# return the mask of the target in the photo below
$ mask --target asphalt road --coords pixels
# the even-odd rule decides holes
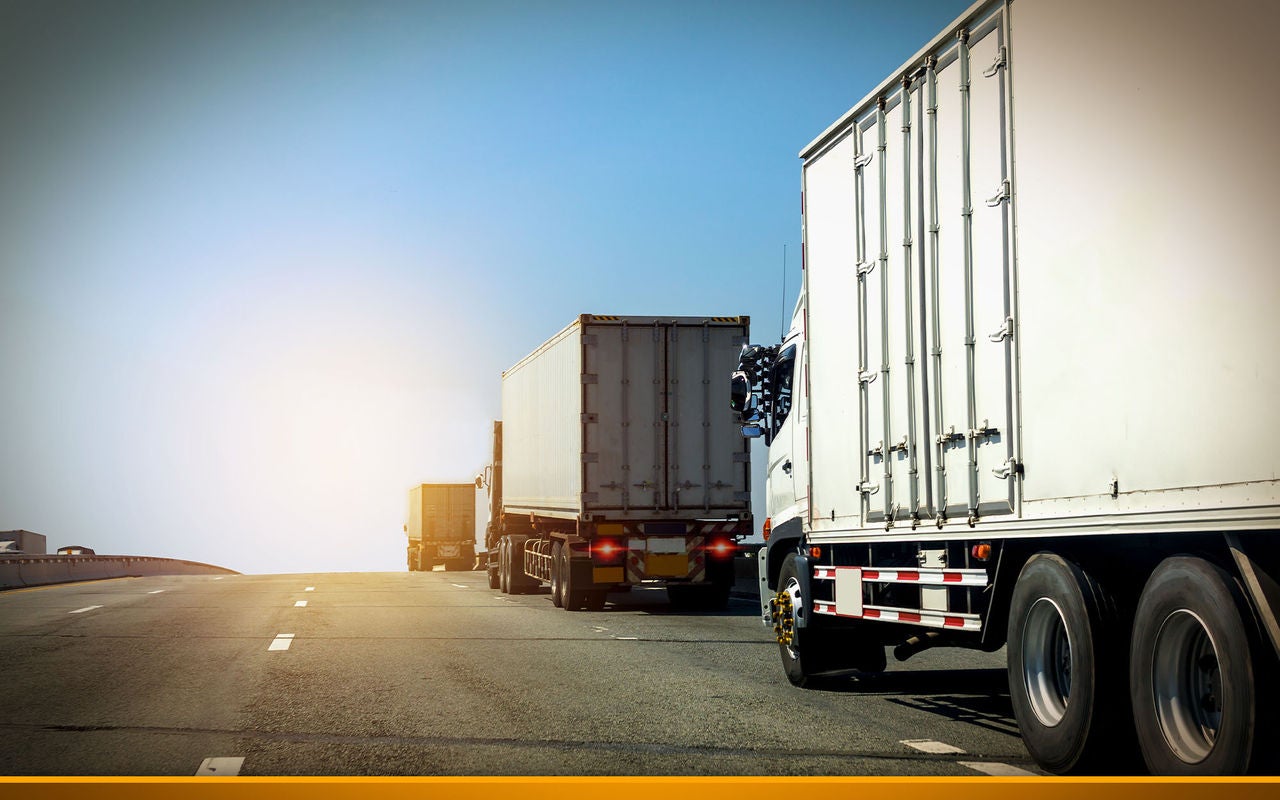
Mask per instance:
[[[673,613],[660,589],[616,595],[600,614],[555,610],[547,594],[504,596],[486,586],[483,573],[409,573],[150,577],[0,592],[0,772],[10,775],[194,775],[203,768],[246,775],[967,775],[1035,772],[1012,720],[1002,654],[931,650],[878,676],[818,691],[791,688],[781,671],[777,650],[752,601],[735,599],[723,613]]]

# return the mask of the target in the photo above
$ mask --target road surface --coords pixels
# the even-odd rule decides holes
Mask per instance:
[[[784,678],[772,634],[760,624],[755,601],[734,599],[727,613],[673,612],[660,589],[613,595],[603,613],[570,613],[552,607],[548,593],[508,596],[487,588],[483,572],[147,577],[0,592],[0,772],[10,775],[194,775],[201,771],[255,775],[918,775],[1038,774],[1019,738],[1009,702],[1002,655],[938,649],[891,667],[889,673],[817,691],[792,688]]]

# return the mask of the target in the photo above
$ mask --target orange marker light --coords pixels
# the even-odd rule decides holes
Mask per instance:
[[[770,538],[772,526],[771,523],[771,518],[767,517],[763,523],[762,532],[763,539],[767,542]]]
[[[971,553],[973,558],[980,561],[985,561],[989,559],[992,553],[992,546],[988,543],[980,543],[972,546]]]
[[[811,557],[815,559],[820,559],[822,555],[822,548],[815,546],[810,548],[810,553]]]

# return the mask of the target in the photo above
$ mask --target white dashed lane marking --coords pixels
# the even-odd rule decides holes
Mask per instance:
[[[455,584],[450,584],[453,586],[457,588],[464,589],[469,588],[465,585],[462,585],[454,583]]]
[[[104,607],[101,605],[94,605],[87,607],[68,612],[70,614],[78,614],[98,609]]]
[[[288,650],[294,638],[294,633],[282,633],[277,635],[268,648],[269,651],[279,651]]]
[[[942,742],[931,740],[902,740],[900,743],[924,752],[934,754],[963,754],[965,751],[952,745]]]
[[[295,607],[305,607],[308,605],[308,601],[304,600],[300,600],[295,602]]]
[[[315,586],[307,586],[309,587],[305,587],[304,591],[310,592],[315,590]]]
[[[1036,773],[1007,764],[998,762],[956,762],[960,765],[991,776],[1027,776],[1038,775]]]
[[[638,637],[632,636],[615,636],[614,639],[619,640],[637,640],[638,642]]]
[[[216,757],[204,759],[194,776],[237,776],[244,762],[244,757]]]
[[[156,594],[161,593],[165,591],[164,589],[159,589],[148,592],[148,594]]]

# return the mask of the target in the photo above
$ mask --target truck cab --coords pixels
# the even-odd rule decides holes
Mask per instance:
[[[759,561],[762,609],[765,618],[769,618],[770,589],[775,591],[782,558],[799,544],[802,536],[802,523],[808,507],[807,404],[805,400],[803,315],[803,295],[796,306],[790,331],[779,345],[748,345],[743,348],[737,371],[733,374],[732,401],[743,422],[742,433],[749,438],[762,438],[767,448],[766,511],[763,534],[766,544]]]

